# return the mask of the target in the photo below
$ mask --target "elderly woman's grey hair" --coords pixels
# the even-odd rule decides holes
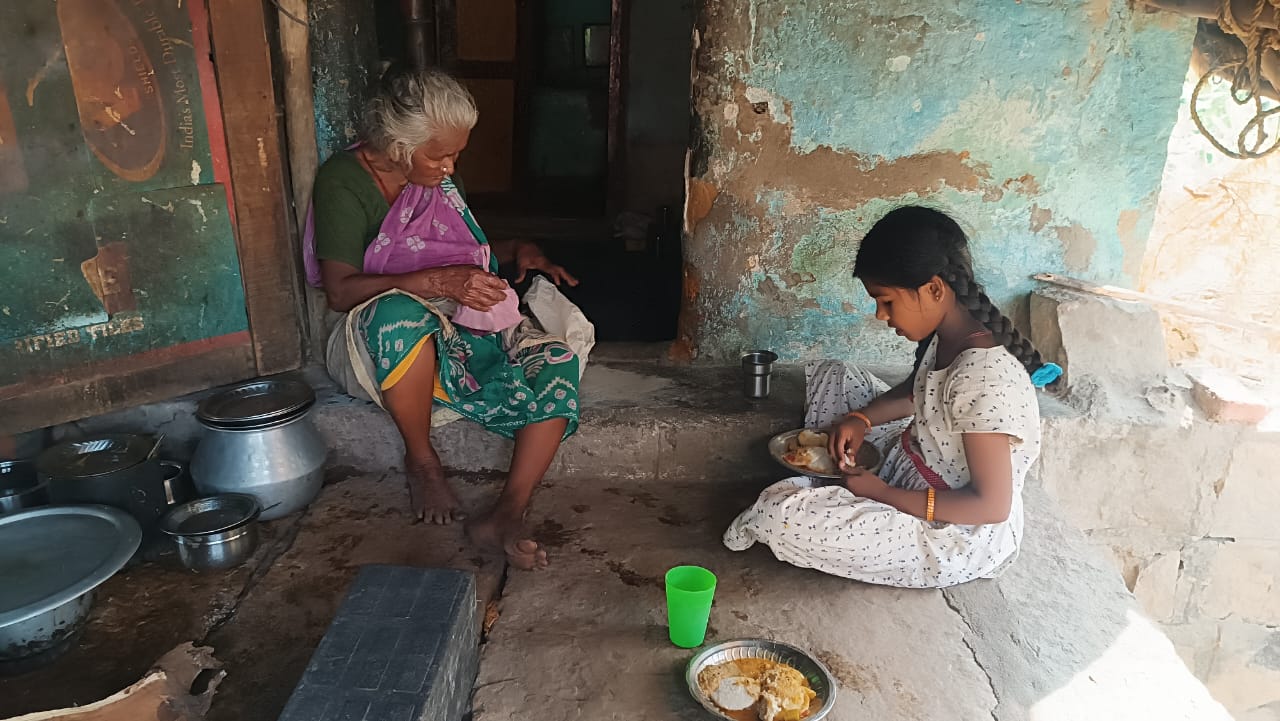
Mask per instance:
[[[393,68],[387,71],[377,85],[376,90],[363,115],[363,139],[372,148],[385,154],[394,162],[408,169],[413,151],[439,133],[474,128],[478,115],[473,96],[449,74],[435,69],[418,70]]]

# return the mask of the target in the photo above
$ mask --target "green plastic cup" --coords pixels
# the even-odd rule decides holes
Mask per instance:
[[[702,644],[705,638],[717,580],[715,575],[707,569],[697,566],[676,566],[667,572],[665,578],[670,642],[681,648],[693,648]]]

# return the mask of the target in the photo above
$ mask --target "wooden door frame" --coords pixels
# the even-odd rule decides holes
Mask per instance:
[[[610,57],[610,66],[608,91],[607,188],[605,214],[612,218],[624,209],[626,197],[626,137],[625,92],[629,43],[629,13],[631,4],[629,0],[611,0]]]
[[[458,58],[457,17],[457,4],[467,0],[423,0],[432,6],[436,45],[435,64],[456,77],[483,79],[492,78],[513,79],[513,93],[511,190],[493,196],[513,199],[517,205],[524,205],[523,188],[527,187],[528,167],[528,109],[534,70],[534,64],[520,61],[528,52],[532,38],[533,0],[516,0],[517,26],[515,60],[509,62],[493,61],[463,61]]]
[[[631,0],[611,0],[610,37],[610,65],[608,85],[607,154],[607,187],[605,214],[611,217],[624,208],[626,195],[625,152],[625,90],[629,41],[628,17]],[[515,68],[507,68],[515,79],[515,112],[513,116],[513,139],[512,194],[520,207],[525,204],[521,189],[528,186],[530,175],[528,164],[529,148],[529,114],[536,63],[521,61],[529,58],[535,39],[536,4],[547,0],[517,0],[517,43]],[[452,74],[463,73],[473,77],[484,77],[493,63],[466,63],[458,61],[456,9],[458,0],[422,0],[432,6],[426,10],[434,18],[435,62]]]
[[[234,198],[236,236],[257,374],[268,375],[298,368],[302,364],[304,341],[301,318],[305,317],[299,253],[293,241],[288,178],[283,130],[283,111],[276,82],[270,41],[274,36],[267,21],[266,0],[208,0],[213,59],[222,107]]]

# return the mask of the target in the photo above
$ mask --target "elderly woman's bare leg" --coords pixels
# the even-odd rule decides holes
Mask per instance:
[[[531,536],[524,524],[524,517],[534,491],[548,469],[558,449],[568,423],[567,419],[552,419],[528,425],[515,434],[515,446],[507,482],[495,505],[481,517],[467,524],[468,536],[479,545],[503,550],[512,565],[526,570],[548,566],[547,554]]]
[[[436,375],[436,352],[433,342],[427,341],[403,376],[383,393],[384,404],[395,422],[405,444],[405,471],[414,518],[444,525],[465,518],[457,498],[445,477],[443,466],[431,443],[430,435],[432,406]]]

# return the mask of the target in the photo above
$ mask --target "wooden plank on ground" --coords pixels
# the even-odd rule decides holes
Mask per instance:
[[[196,647],[189,642],[175,648],[160,659],[153,670],[138,682],[103,700],[81,707],[74,707],[38,712],[15,718],[10,721],[133,721],[137,719],[162,718],[171,721],[197,721],[205,717],[217,688],[226,674],[212,654],[212,648]],[[197,677],[212,671],[205,684],[196,684]]]
[[[215,67],[223,111],[237,221],[237,238],[255,359],[259,373],[265,375],[295,369],[302,363],[301,296],[298,252],[290,235],[289,201],[270,46],[263,0],[209,0],[209,14]]]

